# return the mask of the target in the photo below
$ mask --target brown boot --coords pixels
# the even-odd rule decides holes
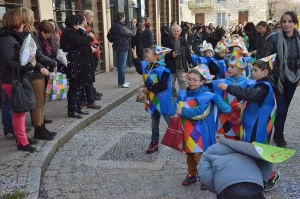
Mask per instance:
[[[89,104],[88,103],[87,108],[96,109],[101,109],[101,106],[96,104],[97,103],[92,103],[94,104]]]

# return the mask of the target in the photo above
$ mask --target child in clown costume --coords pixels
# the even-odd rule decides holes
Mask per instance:
[[[215,75],[215,78],[213,79],[218,79],[225,78],[226,69],[224,61],[224,59],[226,56],[228,52],[228,50],[223,40],[222,40],[218,42],[215,49],[215,54],[213,58],[212,56],[209,66],[210,73],[213,75]]]
[[[187,78],[188,89],[184,90],[179,90],[177,100],[174,104],[173,111],[182,117],[183,128],[185,129],[184,134],[184,138],[183,149],[187,155],[188,174],[182,184],[183,186],[187,186],[197,182],[197,166],[203,151],[216,142],[215,135],[215,121],[214,108],[216,104],[218,109],[224,113],[228,113],[231,111],[231,107],[219,96],[210,92],[208,88],[203,84],[212,82],[212,77],[207,66],[202,64],[188,71]]]
[[[208,43],[204,40],[200,47],[199,45],[201,54],[200,56],[198,55],[192,55],[192,62],[194,66],[201,64],[209,65],[210,61],[210,58],[214,56],[214,52],[212,44]]]
[[[243,133],[241,136],[241,141],[250,142],[250,143],[254,141],[265,144],[269,144],[276,113],[276,104],[275,95],[281,95],[282,91],[282,87],[279,79],[275,76],[271,76],[271,71],[275,60],[276,54],[258,60],[253,63],[253,69],[252,73],[253,77],[256,81],[249,85],[245,88],[235,85],[230,85],[223,83],[219,83],[218,86],[222,91],[225,91],[232,95],[236,96],[238,99],[246,101],[246,105],[244,110],[242,119]],[[265,191],[269,191],[275,187],[280,177],[274,172],[273,172],[265,186]]]
[[[167,124],[169,124],[171,118],[172,110],[172,86],[170,70],[164,67],[166,65],[162,60],[167,52],[168,54],[171,50],[171,49],[154,45],[151,45],[148,49],[144,49],[144,53],[145,61],[140,61],[137,57],[136,50],[136,46],[132,49],[134,61],[133,62],[136,68],[136,71],[143,76],[144,81],[145,85],[144,89],[144,93],[147,94],[148,101],[145,105],[145,110],[151,114],[151,118],[152,122],[151,124],[152,130],[151,142],[146,152],[147,154],[151,154],[158,150],[159,134],[159,126],[161,114],[163,116]]]
[[[234,47],[231,55],[227,59],[227,71],[227,75],[225,79],[213,80],[212,85],[214,92],[222,96],[225,101],[233,108],[241,108],[244,104],[242,100],[237,98],[229,93],[220,89],[218,86],[219,83],[224,83],[230,85],[236,85],[241,87],[245,87],[252,80],[248,80],[243,73],[245,68],[248,67],[248,63],[244,60],[242,50],[238,47]],[[235,111],[231,114],[227,115],[223,113],[219,113],[217,119],[217,133],[225,135],[225,137],[231,139],[240,140],[240,135],[242,131],[240,122],[233,121],[230,116],[237,113]]]

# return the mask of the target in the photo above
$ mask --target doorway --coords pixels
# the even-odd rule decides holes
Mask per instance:
[[[249,13],[248,11],[239,11],[238,25],[239,24],[244,24],[245,21],[248,21],[248,17]]]
[[[195,16],[195,23],[201,24],[205,24],[205,14],[203,13],[196,13]]]

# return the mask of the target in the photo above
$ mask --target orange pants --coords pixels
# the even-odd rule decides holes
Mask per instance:
[[[186,153],[187,157],[187,163],[188,169],[188,173],[193,175],[197,175],[197,166],[200,159],[202,155],[202,153]]]

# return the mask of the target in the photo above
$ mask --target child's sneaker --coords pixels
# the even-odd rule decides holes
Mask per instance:
[[[149,147],[146,152],[148,154],[152,154],[156,151],[158,151],[158,142],[156,141],[151,141],[151,144],[150,142]]]
[[[264,187],[264,191],[266,192],[270,191],[274,188],[276,187],[280,177],[279,176],[278,174],[274,172],[274,176],[273,177],[269,179],[267,183],[265,183]]]
[[[206,186],[205,185],[201,183],[200,190],[202,191],[207,190]]]
[[[192,184],[197,182],[197,176],[192,174],[189,174],[185,177],[187,178],[183,181],[182,182],[183,187],[184,186],[188,186]]]

